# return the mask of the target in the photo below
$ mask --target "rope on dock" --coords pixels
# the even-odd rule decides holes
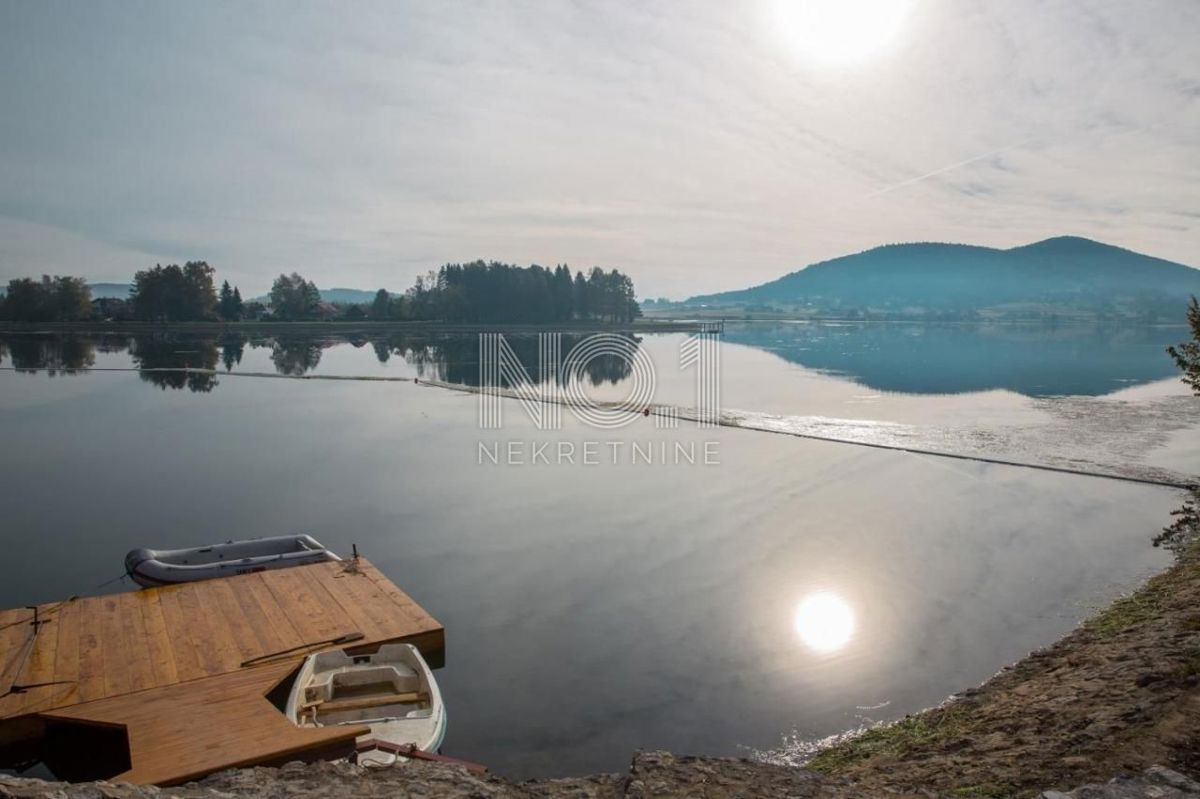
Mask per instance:
[[[256,665],[303,650],[325,645],[342,645],[362,640],[366,637],[361,631],[355,631],[342,634],[332,638],[309,642],[278,651],[257,656],[241,662],[241,668]]]

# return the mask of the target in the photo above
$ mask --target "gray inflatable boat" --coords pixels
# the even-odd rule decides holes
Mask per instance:
[[[292,535],[233,541],[198,547],[170,550],[134,549],[125,556],[125,572],[142,587],[151,587],[223,577],[330,561],[341,560],[338,556],[309,535]]]

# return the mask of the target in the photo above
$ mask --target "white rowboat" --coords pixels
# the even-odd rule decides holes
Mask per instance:
[[[341,559],[309,535],[291,535],[236,541],[191,548],[171,550],[134,549],[125,556],[126,573],[139,585],[150,587],[217,578]]]
[[[371,655],[350,655],[344,649],[310,655],[299,670],[286,707],[288,719],[302,728],[341,725],[368,725],[372,732],[359,738],[358,763],[362,765],[390,765],[398,759],[397,750],[409,745],[423,752],[436,753],[441,746],[446,732],[447,719],[439,688],[427,664],[417,649],[410,644],[387,644]]]

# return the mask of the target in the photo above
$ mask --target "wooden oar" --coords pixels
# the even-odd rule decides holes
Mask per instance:
[[[357,631],[343,634],[335,638],[298,645],[290,648],[248,659],[240,664],[243,668],[302,650],[320,646],[346,644],[366,638],[363,633]]]

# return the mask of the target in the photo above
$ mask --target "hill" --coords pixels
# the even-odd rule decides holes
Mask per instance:
[[[369,304],[373,301],[377,290],[364,290],[348,288],[332,288],[330,289],[319,289],[319,293],[323,301],[328,303],[349,305],[356,304]],[[250,301],[255,301],[270,305],[270,296],[265,294],[261,296],[250,298]],[[398,296],[396,292],[388,292],[392,297]]]
[[[326,302],[344,304],[368,304],[372,302],[376,294],[376,290],[363,290],[347,288],[320,289],[321,298]]]
[[[1083,313],[1099,317],[1178,318],[1189,296],[1200,293],[1200,270],[1084,238],[1063,236],[1005,250],[961,244],[919,243],[888,245],[818,263],[770,282],[748,289],[694,297],[686,301],[690,306],[755,307],[830,312],[878,313],[905,316],[940,315],[1045,315],[1061,313]]]
[[[122,299],[128,299],[132,288],[132,284],[116,283],[89,283],[93,299],[107,298]]]

